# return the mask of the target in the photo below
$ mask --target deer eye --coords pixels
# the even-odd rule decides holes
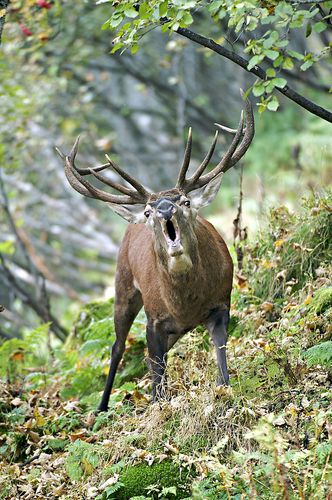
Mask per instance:
[[[190,202],[191,201],[187,200],[185,202],[184,200],[184,205],[188,207],[190,207]]]
[[[147,219],[150,215],[150,211],[148,210],[147,209],[144,213],[144,214]]]

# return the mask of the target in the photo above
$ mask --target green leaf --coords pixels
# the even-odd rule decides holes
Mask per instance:
[[[190,13],[186,11],[182,17],[181,21],[181,25],[183,25],[187,26],[193,23],[193,19]]]
[[[286,51],[288,52],[289,56],[290,56],[294,58],[299,60],[303,60],[304,56],[301,53],[291,50]]]
[[[116,43],[113,47],[111,51],[111,53],[115,53],[116,52],[124,46],[124,43],[120,42]]]
[[[272,78],[276,75],[276,71],[272,68],[268,68],[266,71],[266,76],[270,78]]]
[[[274,60],[279,56],[279,52],[274,50],[267,50],[266,49],[265,54],[269,59]]]
[[[311,35],[312,31],[312,27],[310,22],[308,22],[306,28],[306,35],[304,36],[309,37]]]
[[[168,7],[168,2],[166,1],[164,2],[162,2],[159,6],[159,16],[161,17],[165,17],[167,15]]]
[[[15,252],[15,247],[12,241],[3,241],[5,242],[0,242],[0,253],[8,255],[13,255]]]
[[[135,8],[131,7],[125,9],[124,13],[126,17],[133,18],[137,17],[138,16],[138,12]]]
[[[289,69],[289,70],[293,68],[294,66],[294,64],[291,58],[290,57],[286,57],[283,62],[282,65],[283,68],[285,69]]]
[[[132,44],[131,50],[131,54],[134,54],[132,55],[136,54],[139,48],[139,45],[138,44],[134,44],[133,46]]]
[[[274,111],[274,112],[278,109],[279,105],[278,99],[274,96],[273,96],[271,100],[268,102],[267,107],[270,111]]]
[[[122,22],[123,18],[122,14],[118,15],[120,14],[115,15],[115,14],[110,18],[109,25],[111,28],[115,28]]]
[[[280,66],[282,63],[284,59],[283,55],[279,55],[279,57],[273,62],[273,66],[276,67]]]
[[[313,26],[313,28],[316,33],[320,33],[327,29],[327,25],[323,22],[322,21],[315,23]]]
[[[301,70],[304,71],[311,67],[313,64],[313,60],[310,59],[310,60],[305,61],[300,67]]]
[[[259,84],[254,85],[253,90],[253,95],[257,97],[263,95],[265,91],[265,87],[264,87],[263,83],[259,83]]]
[[[249,61],[248,66],[247,65],[248,70],[250,70],[256,65],[260,63],[264,58],[264,54],[260,54],[252,57]]]
[[[140,4],[139,9],[139,15],[141,19],[148,19],[149,6],[148,5],[146,2],[144,2]]]
[[[280,88],[284,88],[286,86],[287,82],[287,80],[283,78],[274,78],[272,81],[276,87]]]

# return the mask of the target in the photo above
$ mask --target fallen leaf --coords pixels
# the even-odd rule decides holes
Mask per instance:
[[[267,302],[265,302],[261,304],[261,308],[266,312],[268,312],[272,311],[273,307],[273,303],[269,302],[265,301]]]

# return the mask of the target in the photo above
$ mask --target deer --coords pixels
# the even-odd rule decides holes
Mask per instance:
[[[65,174],[71,186],[82,195],[106,202],[109,207],[129,223],[118,253],[115,283],[114,321],[116,338],[112,347],[108,378],[97,412],[107,411],[116,371],[124,353],[127,336],[138,313],[144,307],[147,320],[146,329],[148,360],[152,381],[152,401],[157,402],[165,396],[167,353],[180,338],[200,325],[206,327],[215,347],[219,374],[216,384],[229,386],[226,352],[233,276],[233,262],[225,242],[214,226],[197,212],[212,202],[218,193],[223,175],[239,161],[249,148],[255,133],[253,112],[250,100],[246,99],[237,129],[232,129],[216,123],[217,129],[212,143],[203,161],[188,178],[192,144],[192,132],[190,127],[184,154],[175,187],[158,192],[152,192],[120,167],[106,154],[107,162],[97,167],[81,168],[75,165],[79,141],[78,136],[70,153],[66,155],[56,148],[64,163]],[[217,165],[210,171],[206,172],[217,143],[218,128],[234,135],[230,145]],[[119,183],[99,173],[110,166],[127,184]],[[86,179],[87,175],[118,192],[101,189]]]

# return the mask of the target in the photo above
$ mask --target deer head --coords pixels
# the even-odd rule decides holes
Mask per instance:
[[[101,200],[107,203],[112,210],[131,223],[137,224],[144,223],[150,228],[153,234],[156,251],[161,261],[169,272],[184,272],[191,268],[197,256],[195,252],[197,245],[195,233],[195,220],[199,209],[211,203],[219,190],[223,174],[237,163],[246,152],[254,136],[254,121],[251,103],[246,98],[245,103],[245,119],[242,111],[238,128],[234,130],[215,123],[218,128],[233,133],[234,137],[228,149],[218,164],[208,174],[204,172],[210,161],[216,146],[218,135],[217,130],[213,141],[205,158],[188,179],[187,174],[191,157],[192,139],[191,128],[189,132],[184,157],[175,187],[167,191],[152,193],[136,180],[117,165],[106,155],[108,162],[97,167],[81,169],[74,164],[78,148],[79,139],[78,137],[70,153],[66,157],[58,148],[57,151],[65,163],[65,171],[68,181],[75,190],[86,196]],[[103,176],[99,172],[110,167],[132,187],[127,187]],[[101,182],[122,194],[112,194],[96,187],[86,180],[86,175],[91,175]]]

